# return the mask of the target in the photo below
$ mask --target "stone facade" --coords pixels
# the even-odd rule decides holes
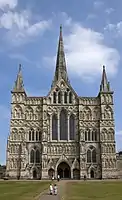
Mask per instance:
[[[60,27],[60,32],[58,49],[56,67],[54,78],[51,89],[46,97],[28,97],[24,89],[22,75],[20,66],[14,88],[12,91],[11,116],[10,127],[10,134],[8,138],[7,149],[6,170],[6,174],[14,178],[30,178],[47,179],[54,175],[56,178],[59,173],[61,178],[67,178],[82,179],[85,174],[87,178],[93,178],[97,179],[106,178],[117,178],[116,162],[115,129],[114,121],[113,98],[113,93],[110,89],[110,86],[106,74],[105,67],[103,67],[102,82],[101,80],[100,91],[97,97],[81,97],[76,94],[72,87],[68,78],[66,67],[63,43],[62,30]]]

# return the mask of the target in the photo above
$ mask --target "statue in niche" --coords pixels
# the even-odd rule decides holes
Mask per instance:
[[[80,132],[80,136],[81,140],[84,140],[84,130],[81,130]]]
[[[43,117],[44,115],[44,120],[48,119],[47,118],[47,114],[45,110],[44,113]]]

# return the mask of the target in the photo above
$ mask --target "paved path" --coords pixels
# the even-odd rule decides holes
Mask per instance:
[[[43,194],[40,198],[39,200],[61,200],[63,196],[63,195],[65,192],[65,187],[66,189],[65,184],[68,182],[66,181],[62,181],[64,180],[60,181],[57,183],[58,190],[58,194],[55,196],[56,195],[51,195],[49,194],[49,190],[48,190],[45,192]]]

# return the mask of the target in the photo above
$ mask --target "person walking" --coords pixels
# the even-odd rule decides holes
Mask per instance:
[[[55,184],[53,188],[53,191],[54,195],[57,195],[57,185]]]
[[[50,189],[49,187],[50,193],[51,196],[53,193],[53,187],[51,183],[50,185]]]
[[[58,175],[57,177],[58,183],[60,179],[60,175]]]

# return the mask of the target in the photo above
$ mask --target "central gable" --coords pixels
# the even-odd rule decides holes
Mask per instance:
[[[48,97],[52,98],[50,99],[54,98],[53,99],[52,103],[67,104],[74,104],[75,102],[75,105],[78,99],[78,97],[76,93],[71,86],[71,85],[66,82],[62,79],[60,79],[51,89],[47,96]]]

